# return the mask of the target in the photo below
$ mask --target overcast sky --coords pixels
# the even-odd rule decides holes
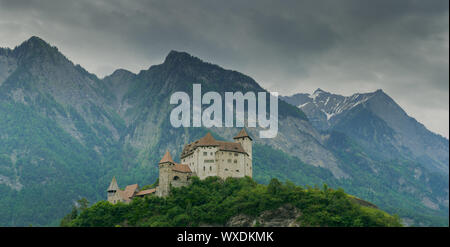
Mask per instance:
[[[63,1],[59,0],[45,1],[0,0],[0,46],[12,48],[35,34],[55,46],[73,62],[102,77],[119,68],[123,68],[136,72],[162,62],[170,50],[185,51],[206,61],[217,64],[225,68],[237,70],[252,77],[266,89],[288,95],[299,92],[311,93],[317,88],[345,95],[382,89],[404,108],[409,115],[415,118],[431,130],[449,138],[449,0],[421,0],[413,1],[393,0],[265,1],[189,1],[109,0]]]

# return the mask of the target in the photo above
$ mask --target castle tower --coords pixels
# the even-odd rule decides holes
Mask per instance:
[[[168,150],[165,154],[159,163],[159,184],[157,190],[157,195],[163,197],[168,195],[170,191],[171,172],[173,167],[175,164]]]
[[[247,176],[252,177],[252,139],[247,133],[244,127],[233,139],[234,139],[236,143],[240,143],[245,152],[248,154],[248,158],[247,156],[245,157],[243,167],[244,165],[244,175]]]
[[[114,176],[107,190],[107,195],[108,201],[112,203],[116,203],[117,199],[118,199],[117,194],[117,193],[119,190],[119,189],[116,178]]]
[[[252,160],[252,139],[247,133],[244,127],[233,139],[236,141],[234,142],[240,143],[244,150],[248,153],[250,160]]]

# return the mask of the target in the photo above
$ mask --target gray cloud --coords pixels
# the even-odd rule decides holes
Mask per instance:
[[[348,95],[358,92],[372,91],[381,88],[395,99],[406,111],[433,131],[448,137],[449,113],[449,56],[448,42],[449,38],[449,4],[447,0],[422,1],[418,0],[388,0],[368,1],[355,0],[333,1],[284,1],[275,3],[271,1],[150,1],[146,0],[126,1],[115,0],[83,1],[40,1],[0,0],[0,46],[14,47],[34,34],[56,46],[74,62],[101,76],[111,73],[117,68],[124,68],[135,72],[161,62],[170,50],[183,50],[210,62],[248,74],[266,88],[286,95],[296,92],[310,92],[319,87],[329,91]]]

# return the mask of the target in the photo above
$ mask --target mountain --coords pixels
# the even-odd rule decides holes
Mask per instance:
[[[351,137],[375,155],[385,159],[389,159],[401,157],[408,159],[415,160],[427,165],[429,169],[448,174],[449,170],[449,143],[447,139],[428,130],[424,126],[408,115],[394,100],[381,90],[370,93],[356,94],[346,97],[317,89],[312,95],[306,94],[296,94],[282,99],[297,107],[306,113],[313,126],[320,130],[332,130],[341,132]]]
[[[130,76],[128,80],[121,80],[121,73],[119,72],[105,78],[105,82],[121,81],[122,86],[128,85],[128,91],[117,94],[119,105],[119,111],[126,122],[131,123],[123,138],[133,146],[139,148],[149,148],[154,149],[159,143],[148,143],[148,140],[160,140],[164,142],[168,140],[178,140],[178,143],[171,142],[171,151],[177,155],[181,152],[180,147],[190,138],[189,129],[175,129],[170,126],[169,118],[170,110],[174,108],[169,104],[170,96],[175,92],[182,91],[192,95],[192,84],[202,82],[202,92],[214,91],[220,93],[224,99],[224,92],[232,92],[241,91],[245,93],[249,91],[258,92],[267,92],[251,78],[235,71],[226,70],[216,65],[210,64],[183,52],[170,51],[163,64],[150,67],[147,71],[142,71],[135,76]],[[249,130],[256,143],[263,143],[290,153],[309,164],[319,167],[324,167],[330,170],[336,178],[347,176],[338,166],[337,160],[332,153],[325,149],[320,135],[310,124],[303,113],[281,100],[279,106],[279,130],[277,138],[261,140],[258,134],[259,128],[253,128]],[[226,139],[231,139],[239,129],[235,128],[213,128],[212,130]],[[163,143],[157,153],[163,153],[167,146]],[[172,131],[149,131],[156,128],[162,129],[170,128]],[[164,134],[164,139],[160,136]]]
[[[246,91],[262,92],[266,91],[255,81],[246,75],[201,60],[185,52],[171,51],[162,63],[136,73],[120,69],[102,79],[70,61],[54,47],[38,37],[33,37],[13,49],[0,49],[0,225],[57,225],[60,219],[69,212],[78,199],[85,197],[92,202],[105,199],[105,191],[112,177],[116,176],[120,186],[133,183],[148,184],[154,183],[158,173],[157,163],[167,149],[178,158],[184,144],[198,139],[209,130],[217,140],[229,140],[238,132],[239,128],[172,128],[168,116],[175,105],[169,105],[170,94],[181,91],[192,95],[192,84],[202,83],[202,92],[215,91],[223,96],[225,92]],[[390,213],[397,213],[404,219],[416,225],[448,225],[448,174],[439,173],[439,164],[430,165],[420,160],[394,156],[382,159],[372,154],[372,150],[353,136],[332,129],[327,132],[315,127],[316,122],[300,109],[283,101],[279,101],[279,132],[275,139],[259,139],[259,128],[246,128],[254,140],[254,180],[266,184],[274,177],[301,185],[320,185],[325,183],[334,188],[341,187],[351,194],[372,202]]]
[[[101,186],[92,182],[99,179],[104,172],[104,168],[110,164],[105,158],[118,151],[119,133],[125,126],[122,120],[109,105],[114,101],[114,94],[108,91],[103,81],[71,62],[54,47],[37,37],[33,37],[14,49],[2,49],[0,58],[2,74],[0,84],[0,187],[1,198],[0,225],[43,225],[50,224],[53,216],[64,214],[66,208],[71,206],[78,197],[85,196],[93,200],[102,198],[99,193]]]

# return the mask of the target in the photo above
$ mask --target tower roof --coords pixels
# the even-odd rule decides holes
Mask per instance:
[[[119,189],[115,176],[114,176],[107,190],[108,191],[118,191]]]
[[[195,144],[198,146],[215,146],[217,145],[216,141],[209,131],[205,136],[198,140],[199,141]]]
[[[166,152],[160,161],[159,164],[168,162],[173,163],[175,163],[172,158],[168,150]]]
[[[247,133],[244,127],[243,129],[242,127],[241,131],[232,139],[237,139],[247,137],[251,140],[253,139],[247,134]]]

